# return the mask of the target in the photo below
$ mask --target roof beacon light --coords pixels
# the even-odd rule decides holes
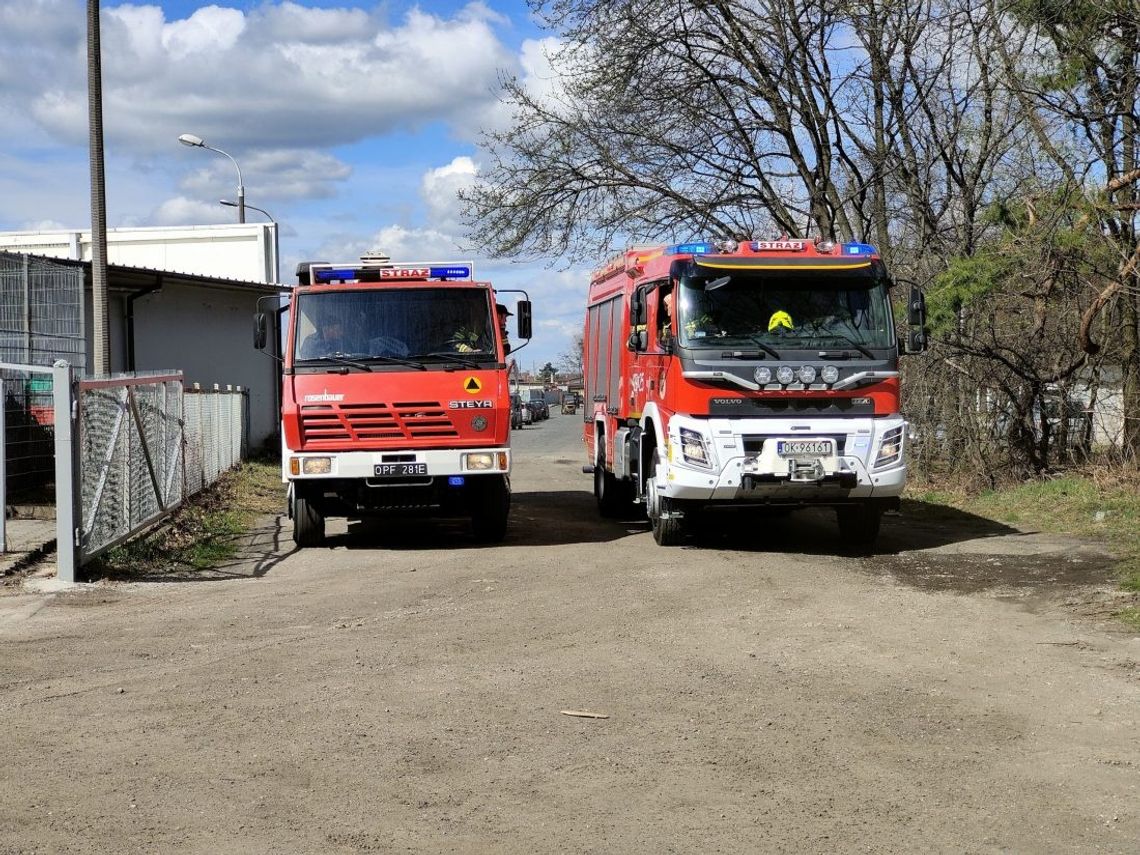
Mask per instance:
[[[842,251],[843,255],[852,256],[868,256],[876,254],[877,252],[874,246],[864,243],[852,242],[843,244]]]
[[[472,279],[473,264],[396,264],[382,266],[365,265],[354,267],[344,267],[314,268],[313,273],[313,283],[346,282],[370,282],[400,280],[433,280]]]
[[[709,242],[689,242],[666,247],[664,253],[668,255],[677,254],[711,254],[714,250],[713,245]]]

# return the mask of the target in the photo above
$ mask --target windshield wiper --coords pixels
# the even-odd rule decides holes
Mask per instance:
[[[335,355],[315,357],[299,361],[304,362],[332,362],[358,368],[368,372],[373,372],[372,368],[365,360],[382,362],[386,364],[396,364],[405,365],[420,370],[426,370],[424,365],[412,359],[375,354]]]
[[[747,351],[725,351],[721,353],[721,358],[748,359],[761,358],[759,353],[751,353]],[[754,336],[744,336],[763,351],[774,358],[779,359],[780,355],[778,351]]]
[[[436,352],[425,353],[416,355],[419,359],[435,358],[444,359],[465,367],[476,368],[481,367],[480,363],[469,357],[460,356],[453,353],[436,351]],[[479,352],[485,354],[489,359],[493,356],[484,352]]]
[[[839,338],[858,350],[864,355],[872,359],[876,356],[866,347],[853,339],[844,334],[836,332],[828,332],[825,337]],[[833,358],[837,359],[848,358],[849,354],[845,351],[839,352],[822,350],[818,353],[820,358]]]
[[[366,364],[355,359],[340,355],[325,355],[327,356],[313,357],[298,361],[305,362],[330,362],[353,367],[369,372],[373,369]]]

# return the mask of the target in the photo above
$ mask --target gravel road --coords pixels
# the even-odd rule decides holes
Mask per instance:
[[[768,852],[1135,852],[1140,850],[1140,641],[1090,616],[1079,604],[1110,590],[1107,555],[1095,544],[1002,528],[965,514],[890,516],[875,556],[846,555],[829,514],[728,523],[695,546],[657,548],[643,522],[600,520],[582,467],[581,418],[557,415],[516,433],[515,498],[507,541],[475,548],[463,524],[334,525],[328,548],[296,552],[282,520],[268,520],[223,580],[89,585],[58,593],[6,592],[0,599],[0,852],[198,853],[485,852],[749,853]]]

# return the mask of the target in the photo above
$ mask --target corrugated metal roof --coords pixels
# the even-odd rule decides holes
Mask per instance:
[[[121,291],[143,290],[167,282],[175,284],[270,294],[292,291],[291,285],[258,282],[151,268],[112,264],[107,264],[108,288]],[[0,255],[11,256],[24,256],[41,262],[83,268],[90,282],[92,262],[57,257],[0,250]]]

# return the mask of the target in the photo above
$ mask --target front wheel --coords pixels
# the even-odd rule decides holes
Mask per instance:
[[[302,495],[297,491],[292,499],[293,537],[296,545],[301,548],[316,547],[323,545],[325,535],[325,516],[314,508],[309,499]]]
[[[510,490],[506,478],[501,476],[484,476],[473,497],[471,513],[472,532],[476,541],[483,543],[501,542],[504,538],[507,530],[510,504]]]
[[[645,487],[646,493],[646,509],[655,542],[661,546],[677,546],[683,542],[685,533],[684,521],[681,517],[674,515],[671,500],[658,494],[656,476],[657,460],[655,451],[650,457]]]

